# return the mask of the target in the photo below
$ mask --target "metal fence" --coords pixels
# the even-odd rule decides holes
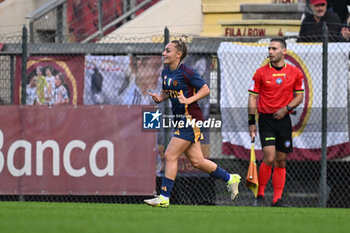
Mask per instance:
[[[163,35],[146,35],[159,39],[158,43],[146,43],[134,42],[114,43],[121,38],[111,38],[103,43],[70,44],[22,43],[22,38],[7,38],[0,54],[0,92],[1,104],[8,105],[32,104],[49,106],[58,104],[89,105],[155,105],[147,94],[149,91],[160,92],[162,84],[159,75],[163,66],[161,55],[164,46]],[[242,86],[245,93],[248,88],[252,72],[263,64],[267,53],[267,38],[251,39],[237,38],[234,42],[243,45],[232,53],[221,46],[228,38],[204,38],[190,37],[189,55],[184,62],[197,69],[211,89],[211,95],[199,102],[206,118],[224,119],[223,112],[241,116],[242,124],[238,132],[247,133],[246,110],[247,99],[240,97]],[[298,157],[288,159],[286,184],[283,196],[291,205],[298,207],[310,207],[323,206],[321,198],[326,198],[326,207],[341,207],[346,208],[350,206],[350,173],[349,153],[345,145],[336,151],[332,146],[327,150],[331,156],[322,164],[321,149],[310,148],[310,157],[305,151]],[[328,89],[328,100],[333,104],[328,109],[328,123],[342,126],[330,132],[332,142],[336,142],[339,135],[348,135],[348,128],[343,126],[348,124],[348,99],[347,85],[349,73],[348,63],[341,63],[340,59],[348,61],[348,51],[344,43],[325,44],[333,48],[324,61],[321,54],[327,56],[323,48],[319,51],[313,46],[305,45],[303,53],[308,61],[307,67],[314,67],[304,74],[313,78],[313,91],[323,92]],[[179,171],[173,191],[171,202],[177,204],[232,205],[224,183],[216,180],[192,168],[185,157],[179,159]],[[254,198],[252,192],[243,185],[248,166],[249,159],[223,152],[223,142],[226,134],[236,130],[223,127],[219,130],[211,130],[205,133],[205,139],[202,144],[203,154],[231,173],[238,173],[244,178],[240,188],[240,197],[233,205],[251,205]],[[81,196],[1,195],[1,200],[60,201],[71,201],[141,203],[144,197],[116,196]],[[310,120],[315,128],[308,132],[317,134],[304,144],[313,144],[313,139],[321,140],[322,134],[322,94],[314,92],[313,106],[308,106],[315,114],[311,116]],[[157,190],[159,190],[164,164],[162,156],[171,131],[158,133],[157,177]],[[70,76],[81,75],[81,80],[75,79],[81,85],[80,94],[75,92]],[[268,183],[265,196],[271,199],[273,191],[271,182]],[[328,74],[328,83],[322,87],[322,69],[326,67],[324,74]],[[223,103],[235,99],[238,104],[226,109]],[[19,66],[24,56],[27,66],[24,74]],[[287,38],[289,48],[297,44],[295,38]],[[226,84],[237,88],[230,92],[224,91]],[[346,86],[339,86],[338,77],[345,79]],[[44,77],[46,85],[39,90],[38,84]],[[265,54],[254,49],[261,47],[265,48]],[[293,59],[305,69],[299,59]],[[169,103],[162,106],[168,112]],[[228,76],[223,73],[225,69],[230,72]],[[230,57],[225,62],[222,57]],[[73,70],[69,76],[67,69]],[[297,112],[304,112],[301,107]],[[324,176],[326,183],[320,179]],[[343,100],[344,94],[346,101],[344,105]]]

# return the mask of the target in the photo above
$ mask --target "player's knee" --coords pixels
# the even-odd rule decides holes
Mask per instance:
[[[192,166],[195,168],[200,169],[202,167],[203,161],[201,160],[195,159],[191,159],[190,161]]]
[[[275,152],[275,146],[271,145],[267,146],[264,146],[263,148],[263,152],[264,156],[263,161],[266,165],[271,166],[274,164],[276,150]]]
[[[191,161],[191,165],[195,168],[199,169],[200,167],[200,163],[197,161]]]
[[[263,161],[266,165],[271,166],[274,164],[274,158],[272,157],[265,157],[263,160]]]
[[[275,167],[281,168],[285,168],[286,166],[286,160],[282,159],[278,159],[280,160],[276,160],[274,166],[275,164]]]
[[[287,154],[283,152],[278,152],[274,163],[275,167],[284,168],[286,167],[286,164]]]
[[[166,162],[173,162],[177,161],[177,156],[174,155],[170,153],[165,152],[164,157]]]

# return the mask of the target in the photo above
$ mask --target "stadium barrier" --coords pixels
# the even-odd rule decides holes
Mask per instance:
[[[163,35],[144,35],[153,39],[154,43],[141,43],[142,39],[111,38],[103,43],[22,43],[21,37],[4,37],[0,53],[0,96],[1,100],[0,175],[2,182],[0,189],[0,200],[106,202],[141,203],[144,198],[158,192],[164,166],[163,156],[165,147],[171,135],[171,129],[165,127],[161,130],[149,130],[145,125],[147,118],[145,113],[155,111],[157,107],[147,95],[148,91],[160,92],[162,85],[160,74],[162,63],[161,54],[164,46]],[[350,46],[346,43],[327,43],[327,60],[321,43],[297,43],[294,38],[286,38],[288,47],[286,62],[300,68],[304,74],[305,94],[303,105],[297,108],[292,116],[294,131],[293,135],[295,150],[288,158],[286,184],[283,196],[292,206],[309,207],[320,206],[324,197],[327,207],[350,207],[348,104],[349,56]],[[204,132],[205,139],[202,144],[203,154],[230,172],[238,173],[244,178],[248,169],[250,143],[247,130],[247,90],[255,70],[266,62],[268,38],[206,38],[190,37],[189,54],[185,62],[196,69],[211,88],[211,95],[199,102],[206,119],[215,119],[223,122],[220,128],[213,127]],[[179,161],[179,169],[171,202],[181,204],[234,205],[252,205],[253,193],[241,182],[239,199],[232,204],[224,183],[214,179],[192,167],[183,155]],[[124,178],[109,176],[108,172],[98,173],[108,166],[108,147],[95,149],[95,154],[91,153],[94,143],[102,140],[110,141],[113,147],[112,151],[116,152],[121,139],[133,150],[122,150],[122,157],[129,158],[130,168],[123,171]],[[324,128],[322,128],[322,94],[327,87],[327,154],[326,167],[322,162]],[[120,183],[130,178],[131,186],[141,186],[132,182],[145,175],[150,175],[150,188],[144,193],[132,192]],[[122,160],[119,153],[114,153],[114,175],[128,163]],[[171,114],[170,103],[158,107],[162,115]],[[270,181],[265,192],[267,200],[272,197],[272,185]],[[81,171],[77,177],[59,177],[75,170]],[[326,86],[322,86],[324,67],[327,71],[328,81]],[[72,140],[78,141],[70,149],[71,153],[65,153],[67,145]],[[257,141],[256,150],[259,166],[262,155]],[[91,167],[91,157],[101,160]],[[322,186],[322,176],[326,177],[326,186]],[[122,185],[120,193],[113,185]],[[85,179],[91,175],[95,183]],[[25,56],[26,66],[21,63]],[[59,187],[64,187],[63,192],[59,192]],[[111,188],[111,193],[102,191]],[[58,170],[53,169],[59,164]],[[58,163],[52,162],[58,158]]]

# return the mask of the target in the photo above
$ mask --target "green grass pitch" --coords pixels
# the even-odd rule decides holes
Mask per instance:
[[[314,208],[287,208],[224,206],[206,206],[172,205],[166,209],[150,207],[146,205],[130,204],[62,203],[28,202],[0,202],[0,233],[7,233],[13,232],[18,233],[32,232],[41,233],[58,232],[62,233],[89,232],[99,232],[103,233],[114,232],[127,233],[131,232],[140,233],[156,232],[169,233],[173,232],[180,233],[217,233],[231,232],[247,233],[252,232],[256,233],[273,232],[286,233],[290,232],[297,233],[302,232],[311,233],[334,232],[338,233],[349,232],[350,226],[350,209]]]

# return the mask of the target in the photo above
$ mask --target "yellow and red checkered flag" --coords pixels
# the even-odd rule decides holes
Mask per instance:
[[[258,189],[258,175],[256,161],[254,146],[255,137],[253,135],[251,143],[251,149],[250,160],[247,175],[246,182],[246,186],[253,191],[255,197],[257,197]]]

